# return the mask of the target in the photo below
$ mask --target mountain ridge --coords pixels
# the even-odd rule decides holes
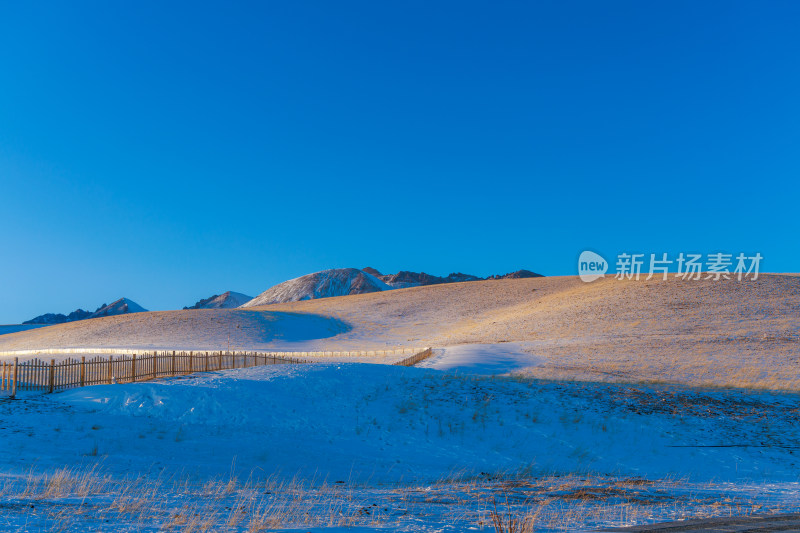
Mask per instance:
[[[517,271],[501,275],[494,275],[484,278],[459,272],[451,273],[444,277],[440,277],[422,272],[418,273],[409,271],[401,271],[396,274],[392,274],[384,275],[376,269],[371,267],[366,267],[361,270],[370,274],[383,281],[394,288],[403,288],[448,283],[504,279],[516,279],[538,277],[543,277],[542,275],[531,271],[522,269]]]
[[[541,275],[527,270],[521,270],[502,275],[496,275],[485,278],[458,272],[442,277],[421,272],[401,271],[395,274],[384,275],[375,268],[367,267],[362,269],[350,268],[324,270],[282,282],[268,289],[240,307],[246,307],[350,295],[421,286],[501,279],[512,279],[542,277]]]
[[[66,315],[59,313],[46,313],[24,322],[21,324],[28,325],[40,324],[43,325],[51,325],[116,315],[123,314],[148,311],[128,298],[123,297],[109,304],[103,304],[97,308],[94,312],[87,311],[80,308]]]

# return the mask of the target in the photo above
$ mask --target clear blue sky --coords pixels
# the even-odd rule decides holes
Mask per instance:
[[[384,271],[419,270],[442,275],[455,271],[484,275],[526,268],[550,275],[575,274],[577,257],[586,248],[611,256],[619,252],[761,252],[766,271],[797,271],[800,150],[800,2],[301,2],[205,3],[203,2],[5,2],[0,5],[0,276],[0,323],[15,323],[42,313],[91,308],[125,295],[152,310],[177,308],[229,289],[253,295],[284,279],[331,267],[372,266]]]

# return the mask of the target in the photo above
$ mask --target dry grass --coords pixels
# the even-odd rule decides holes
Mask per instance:
[[[231,531],[257,532],[286,527],[398,527],[425,522],[495,529],[499,533],[525,533],[544,530],[567,531],[591,525],[616,526],[688,517],[715,517],[795,510],[796,500],[787,497],[788,502],[759,500],[757,491],[726,494],[712,484],[688,485],[679,480],[653,480],[582,475],[558,475],[532,476],[526,472],[469,477],[457,473],[427,486],[403,485],[381,488],[324,482],[316,484],[272,477],[260,480],[216,479],[203,482],[184,477],[171,478],[143,476],[117,479],[96,468],[63,468],[48,474],[30,472],[26,475],[0,477],[0,492],[6,524],[18,523],[41,531],[82,531],[112,525],[115,530],[151,530],[188,532]]]
[[[499,533],[529,533],[535,531],[573,531],[586,528],[615,527],[689,518],[705,518],[743,516],[766,512],[776,513],[792,511],[796,505],[792,498],[789,503],[767,502],[758,500],[757,493],[723,494],[712,483],[689,485],[679,480],[648,480],[640,478],[608,478],[588,476],[567,475],[520,479],[512,477],[492,484],[481,498],[485,503],[483,512],[479,514],[477,525],[490,528]]]
[[[371,517],[365,518],[359,511],[364,505],[355,495],[351,487],[325,483],[311,487],[297,480],[282,480],[276,477],[256,482],[252,479],[242,482],[235,477],[200,482],[187,478],[172,478],[143,476],[120,479],[101,473],[98,467],[84,468],[62,468],[46,475],[32,471],[22,476],[7,476],[0,479],[0,498],[5,504],[7,515],[17,513],[25,517],[25,522],[38,519],[46,525],[45,530],[70,530],[74,526],[80,529],[93,522],[104,523],[110,521],[124,529],[136,524],[153,526],[168,531],[208,531],[229,530],[262,531],[288,525],[319,526],[348,526],[373,522]]]

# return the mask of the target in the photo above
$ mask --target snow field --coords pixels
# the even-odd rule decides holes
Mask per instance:
[[[25,467],[31,459],[57,467],[75,462],[94,449],[126,471],[130,466],[153,465],[176,471],[190,466],[201,475],[227,474],[235,456],[237,472],[248,476],[253,471],[382,483],[431,481],[456,472],[474,473],[521,470],[532,472],[587,472],[654,477],[687,476],[696,481],[748,479],[796,480],[800,471],[790,445],[799,435],[793,416],[795,395],[604,384],[542,382],[511,377],[475,377],[424,369],[358,364],[319,364],[258,367],[143,383],[87,387],[35,399],[47,412],[22,413],[6,408],[5,416],[32,430],[33,437],[16,431],[8,435],[1,453],[7,465]],[[57,433],[61,444],[57,449],[40,449],[36,443],[50,431]]]
[[[269,366],[182,377],[156,382],[88,387],[50,395],[25,394],[16,402],[0,402],[4,499],[13,509],[4,515],[9,531],[21,524],[74,524],[74,531],[93,529],[149,531],[168,525],[181,531],[207,522],[212,530],[246,531],[264,527],[390,527],[411,531],[460,531],[489,524],[494,503],[524,515],[534,513],[537,530],[568,530],[684,516],[798,509],[798,466],[793,443],[797,442],[796,395],[656,386],[535,381],[515,376],[474,375],[463,372],[473,361],[467,350],[455,350],[450,371],[360,364],[330,364]],[[502,345],[485,359],[500,361],[520,347]],[[434,364],[448,363],[445,352]],[[49,476],[36,479],[31,470]]]

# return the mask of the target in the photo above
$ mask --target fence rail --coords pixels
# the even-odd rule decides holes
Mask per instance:
[[[17,391],[39,391],[51,393],[58,390],[94,385],[143,381],[172,376],[229,369],[278,364],[298,364],[314,362],[308,358],[371,356],[407,353],[408,349],[361,352],[268,352],[226,351],[209,352],[183,351],[134,351],[117,356],[111,355],[107,358],[98,355],[88,359],[84,354],[80,359],[72,358],[57,362],[53,358],[49,362],[38,358],[22,361],[16,356],[13,362],[3,361],[0,370],[0,391],[8,391],[13,399]],[[431,355],[431,349],[427,348],[393,364],[411,366]]]
[[[394,365],[405,366],[413,366],[426,359],[432,356],[433,354],[432,348],[427,348],[409,357],[394,363]]]
[[[53,358],[49,362],[37,358],[20,362],[18,357],[12,362],[3,361],[0,371],[0,390],[10,392],[13,398],[17,391],[36,391],[51,392],[70,388],[101,384],[121,383],[150,380],[164,377],[237,368],[276,364],[301,364],[309,361],[270,353],[250,352],[212,352],[156,351],[151,353],[103,357],[98,356],[88,359],[85,355],[78,359],[71,358],[57,362]]]
[[[64,355],[90,355],[94,354],[107,355],[111,354],[116,355],[149,355],[156,351],[170,351],[174,350],[189,351],[190,347],[161,347],[139,348],[124,347],[122,348],[104,347],[102,348],[53,348],[0,351],[0,356],[21,356]],[[380,356],[413,355],[425,349],[420,347],[407,348],[347,351],[271,351],[265,352],[259,351],[255,353],[265,353],[291,357],[373,357]],[[253,352],[227,348],[226,352],[240,355]],[[205,353],[209,350],[198,349],[195,353]]]

